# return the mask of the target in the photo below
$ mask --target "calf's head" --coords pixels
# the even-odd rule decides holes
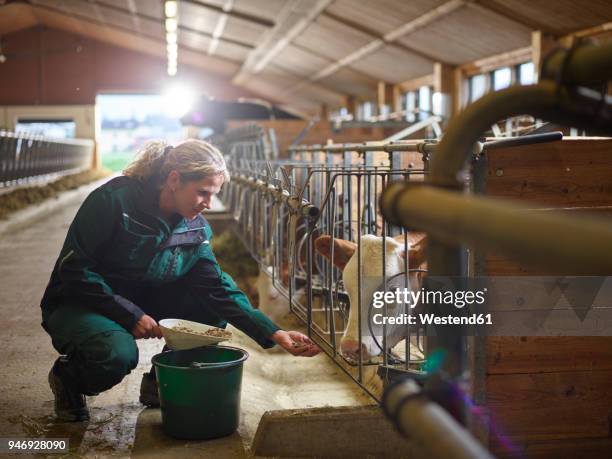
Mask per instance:
[[[362,286],[361,311],[362,356],[364,360],[375,356],[381,353],[370,331],[368,324],[368,318],[374,292],[380,288],[383,281],[383,251],[385,255],[385,273],[388,279],[404,270],[403,245],[391,238],[386,238],[383,246],[383,238],[371,235],[364,235],[361,240],[362,253],[361,258],[361,282]],[[358,317],[359,303],[359,286],[358,279],[360,261],[356,250],[344,268],[343,275],[344,285],[351,303],[347,327],[341,340],[340,347],[342,353],[352,358],[358,358],[359,352],[359,321]],[[377,342],[382,345],[382,325],[372,324],[372,330]],[[387,309],[388,315],[397,315],[394,309],[394,305],[389,305]],[[390,332],[397,335],[387,325],[388,338]],[[394,343],[398,343],[402,336],[398,336]],[[399,307],[395,307],[399,312]]]

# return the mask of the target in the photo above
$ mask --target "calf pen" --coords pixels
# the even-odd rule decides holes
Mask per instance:
[[[567,139],[549,144],[493,151],[474,169],[482,178],[475,181],[475,190],[490,197],[467,196],[463,193],[467,185],[460,173],[470,161],[471,146],[485,127],[505,116],[526,113],[561,123],[610,133],[611,107],[605,97],[584,89],[578,85],[609,81],[612,48],[610,44],[601,47],[579,46],[569,52],[561,50],[551,56],[542,72],[543,81],[535,86],[509,89],[484,97],[451,123],[433,158],[429,182],[434,187],[412,187],[401,185],[385,190],[381,204],[383,213],[391,220],[427,231],[430,237],[429,275],[460,275],[465,268],[463,243],[471,246],[469,267],[477,275],[499,276],[552,275],[590,275],[609,276],[612,272],[612,232],[607,217],[611,216],[612,141],[608,138]],[[472,393],[475,403],[488,408],[489,421],[481,437],[497,455],[510,457],[608,457],[612,440],[610,433],[612,358],[608,329],[606,336],[558,337],[491,337],[474,339],[471,359],[464,363],[471,371]],[[522,200],[526,205],[520,206],[497,198]]]
[[[612,233],[608,225],[582,216],[591,212],[610,216],[612,206],[610,140],[596,138],[566,139],[538,145],[521,145],[504,140],[474,154],[472,144],[483,129],[503,116],[525,113],[581,127],[597,127],[609,133],[610,108],[603,97],[555,83],[577,83],[590,71],[598,75],[586,79],[591,82],[609,79],[609,71],[602,64],[610,59],[592,58],[600,52],[590,47],[576,49],[566,61],[551,57],[547,74],[565,72],[561,77],[522,89],[512,88],[483,99],[450,127],[441,145],[416,141],[393,144],[315,146],[294,148],[292,158],[283,162],[241,162],[235,157],[236,188],[246,187],[268,197],[269,220],[257,216],[263,207],[227,201],[241,221],[252,222],[243,230],[257,259],[270,269],[276,285],[289,294],[291,309],[306,321],[311,333],[324,341],[328,354],[362,385],[364,368],[373,363],[408,373],[414,380],[423,375],[417,361],[410,362],[411,352],[405,352],[405,362],[399,366],[384,341],[382,362],[349,361],[338,353],[336,339],[347,319],[346,296],[337,270],[313,253],[313,238],[321,234],[360,241],[360,234],[396,235],[399,230],[389,222],[427,230],[430,240],[428,267],[431,275],[487,276],[536,274],[607,275],[612,271],[610,260]],[[452,364],[446,374],[450,381],[459,382],[468,374],[468,401],[458,415],[497,454],[506,457],[556,457],[561,453],[576,457],[607,457],[611,443],[609,421],[612,405],[609,393],[612,356],[607,350],[609,337],[555,338],[527,337],[488,337],[443,341],[420,339],[418,343],[425,359],[435,347],[446,347]],[[427,176],[427,182],[447,190],[411,185],[390,186],[380,201],[386,220],[376,215],[376,196],[381,186],[402,178],[417,183]],[[397,409],[400,424],[414,434],[420,427],[403,414],[417,409],[414,385],[405,400],[412,402]],[[528,207],[519,208],[507,203],[452,193],[452,189],[524,201]],[[307,289],[305,304],[294,297],[301,282]],[[348,182],[357,190],[355,203],[344,195]],[[489,252],[491,248],[517,260],[521,265]],[[550,209],[561,208],[566,215],[556,216]],[[265,237],[256,237],[253,230],[261,227]],[[470,164],[471,178],[463,172]]]

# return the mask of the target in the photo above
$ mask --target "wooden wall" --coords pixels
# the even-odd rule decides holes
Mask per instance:
[[[326,144],[329,139],[334,143],[362,143],[364,139],[371,141],[375,141],[382,140],[399,131],[403,127],[385,128],[380,127],[364,128],[342,128],[339,132],[334,131],[332,124],[328,121],[318,121],[311,127],[306,135],[299,143],[308,145],[317,144]],[[300,120],[229,120],[226,126],[228,130],[247,124],[258,124],[266,129],[273,128],[275,132],[280,153],[282,157],[286,156],[287,150],[292,143],[308,125],[308,121]],[[420,133],[415,134],[416,139]]]
[[[612,413],[612,337],[490,337],[486,344],[486,403],[491,415],[490,446],[499,457],[596,458],[612,457],[611,417]],[[491,151],[488,155],[487,195],[527,201],[535,209],[565,208],[577,218],[586,213],[612,216],[612,139],[573,138],[557,142]],[[487,260],[488,275],[546,275],[543,271],[490,254]],[[505,443],[515,445],[515,450],[505,447]],[[505,435],[505,439],[496,436],[495,431]]]
[[[3,51],[10,57],[0,68],[0,105],[45,105],[62,104],[89,105],[94,104],[96,95],[101,92],[138,93],[160,93],[169,82],[166,72],[166,60],[105,43],[82,36],[42,26],[38,26],[2,36]],[[239,97],[254,97],[252,93],[232,85],[226,79],[192,67],[181,66],[179,79],[202,93],[207,93],[221,99],[235,99]]]

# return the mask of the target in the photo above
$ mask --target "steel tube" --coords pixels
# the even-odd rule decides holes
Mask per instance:
[[[607,132],[612,132],[612,112],[608,106],[602,105],[600,100],[573,92],[550,81],[544,81],[537,85],[529,86],[515,86],[504,90],[489,94],[467,107],[463,113],[451,121],[443,139],[435,150],[431,163],[430,184],[461,189],[462,181],[459,175],[472,153],[473,146],[479,135],[493,123],[505,117],[527,114],[555,122]]]
[[[545,61],[541,71],[541,78],[555,79],[559,72],[563,70],[562,81],[565,84],[577,84],[588,85],[605,81],[612,75],[612,42],[608,41],[597,45],[590,44],[576,47],[569,50],[559,49],[553,52]]]
[[[395,414],[394,418],[400,431],[423,446],[431,457],[442,459],[493,459],[492,455],[462,426],[456,421],[442,408],[438,404],[418,395],[420,390],[415,381],[407,380],[391,387],[384,400],[384,407],[386,412]]]
[[[509,255],[518,260],[541,266],[558,273],[577,275],[612,275],[612,228],[608,222],[595,217],[585,217],[578,220],[553,211],[534,211],[524,206],[502,200],[465,195],[421,185],[404,186],[400,184],[392,184],[380,200],[383,211],[392,222],[425,231],[443,243],[450,244],[466,243],[483,250],[490,250]],[[434,275],[449,275],[442,266],[438,266]],[[529,230],[522,232],[516,228]]]

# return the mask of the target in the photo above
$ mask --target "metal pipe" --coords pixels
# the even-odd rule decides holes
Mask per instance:
[[[300,152],[319,152],[336,153],[353,151],[354,152],[360,152],[383,151],[387,152],[402,151],[406,151],[415,152],[419,151],[419,145],[425,142],[420,141],[416,141],[409,142],[405,141],[399,142],[373,142],[354,144],[349,143],[345,144],[319,145],[300,146],[292,147],[288,150],[295,153]]]
[[[579,220],[552,211],[540,212],[531,210],[525,206],[503,200],[463,195],[457,193],[416,184],[410,185],[392,184],[381,197],[381,206],[384,213],[392,222],[425,231],[444,245],[465,243],[484,250],[492,250],[507,254],[516,259],[544,267],[558,273],[578,275],[610,275],[612,271],[612,229],[608,221],[593,217],[584,217]],[[430,275],[448,275],[443,266],[429,267]],[[529,231],[517,231],[518,227]]]
[[[480,134],[493,123],[505,117],[526,114],[564,124],[608,132],[612,132],[612,110],[600,99],[562,87],[551,81],[543,81],[537,85],[529,86],[515,86],[504,90],[489,94],[467,107],[463,113],[451,121],[443,139],[435,150],[431,163],[430,183],[439,186],[461,189],[463,185],[460,175],[463,168],[471,156],[474,144]]]
[[[415,381],[406,380],[389,388],[385,395],[383,402],[385,411],[394,419],[400,432],[414,440],[424,448],[431,457],[442,459],[494,459],[493,455],[486,450],[474,437],[449,414],[437,404],[420,395],[420,389]]]
[[[577,46],[569,49],[558,49],[554,51],[545,59],[540,73],[542,79],[556,79],[557,75],[561,72],[563,73],[561,80],[562,83],[572,85],[576,84],[589,85],[605,81],[609,79],[612,74],[612,42],[608,41],[597,45],[590,44]]]

